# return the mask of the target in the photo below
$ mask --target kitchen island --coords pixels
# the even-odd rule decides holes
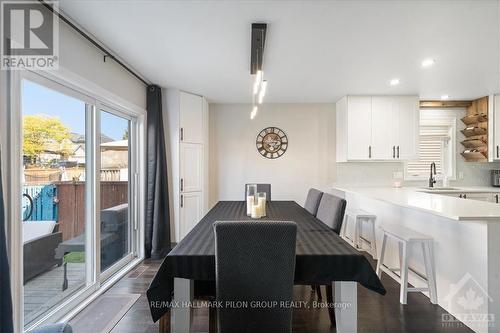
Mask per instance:
[[[500,332],[500,204],[462,198],[453,193],[496,193],[499,189],[491,188],[459,188],[440,192],[434,189],[374,187],[370,188],[335,186],[329,192],[347,198],[348,209],[362,209],[377,216],[376,225],[397,224],[405,226],[433,238],[434,256],[437,286],[438,304],[454,316],[442,317],[443,326],[451,329],[460,325],[460,320],[476,332]],[[410,265],[417,273],[425,272],[421,250],[417,248],[411,248]],[[397,244],[389,243],[386,254],[386,263],[391,267],[399,267],[399,252]],[[417,276],[410,274],[409,283],[419,288],[423,284]],[[378,228],[377,235],[377,248],[380,254],[382,232]],[[409,295],[408,304],[412,303]],[[349,227],[347,233],[352,233]]]

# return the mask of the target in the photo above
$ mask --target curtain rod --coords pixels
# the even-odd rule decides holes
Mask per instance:
[[[97,42],[91,37],[79,28],[68,19],[59,12],[54,9],[51,5],[47,3],[43,0],[37,0],[40,2],[47,8],[52,12],[57,15],[60,19],[68,25],[79,34],[104,53],[104,62],[108,57],[113,60],[119,65],[147,86],[149,86],[151,83],[147,81],[117,58],[109,51]]]

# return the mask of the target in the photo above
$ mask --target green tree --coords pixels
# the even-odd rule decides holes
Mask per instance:
[[[50,151],[58,153],[62,155],[67,155],[71,154],[68,144],[71,134],[69,128],[62,123],[59,118],[42,115],[29,115],[23,117],[23,154],[33,161],[44,151]]]
[[[128,140],[129,138],[129,134],[128,130],[129,129],[125,130],[124,134],[122,135],[122,139],[124,140]]]

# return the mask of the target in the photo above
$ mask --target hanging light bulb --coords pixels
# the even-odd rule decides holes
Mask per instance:
[[[265,96],[267,87],[267,82],[268,81],[264,80],[261,85],[259,94],[258,99],[258,103],[261,104],[262,104],[264,96]]]
[[[257,114],[258,107],[256,106],[254,106],[250,114],[250,119],[253,120]]]

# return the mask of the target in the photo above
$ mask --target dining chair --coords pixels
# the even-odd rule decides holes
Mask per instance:
[[[215,245],[216,293],[218,302],[222,302],[223,306],[217,309],[217,326],[219,333],[248,333],[252,332],[269,333],[290,333],[292,325],[292,307],[281,307],[282,302],[290,302],[292,298],[295,268],[295,253],[297,226],[295,222],[269,221],[264,222],[250,221],[219,221],[214,223]],[[226,306],[228,302],[236,306]]]
[[[345,213],[347,202],[345,199],[336,196],[328,193],[324,193],[321,198],[318,209],[316,214],[316,218],[323,222],[333,230],[336,234],[340,234]]]
[[[271,201],[271,184],[266,184],[260,183],[262,184],[256,184],[257,186],[257,192],[265,192],[266,194],[266,201]],[[251,185],[249,184],[245,184],[245,192],[244,201],[246,201],[246,191],[247,185]]]
[[[304,207],[307,211],[313,215],[316,215],[323,192],[313,188],[310,188],[308,192]]]
[[[341,230],[344,219],[347,202],[345,199],[327,193],[323,193],[319,205],[316,215],[317,218],[331,228],[335,233],[339,235]],[[326,296],[328,304],[333,304],[333,300],[334,298],[332,284],[330,283],[325,285],[326,292]],[[335,312],[333,307],[328,307],[329,316],[332,325],[335,326]],[[319,285],[312,286],[317,293],[319,299],[321,299],[321,289]]]

